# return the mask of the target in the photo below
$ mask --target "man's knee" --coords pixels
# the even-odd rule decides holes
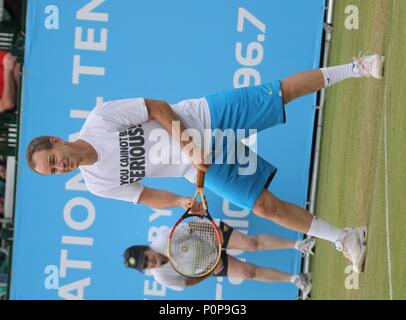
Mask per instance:
[[[283,104],[285,105],[286,104],[293,100],[295,97],[294,91],[295,93],[295,91],[293,83],[290,82],[288,77],[288,79],[281,80],[281,87]]]
[[[246,251],[254,252],[258,250],[259,243],[258,238],[257,236],[253,236],[249,238],[248,247],[247,245]]]
[[[242,249],[245,251],[254,252],[258,250],[259,243],[258,238],[257,236],[248,236],[248,240],[246,240],[245,239],[244,244]]]
[[[280,220],[283,213],[283,202],[275,197],[269,191],[264,191],[259,198],[254,206],[253,211],[258,216],[270,219],[276,222]]]
[[[242,271],[242,278],[245,279],[255,279],[256,275],[256,267],[254,266],[255,265],[247,264]]]

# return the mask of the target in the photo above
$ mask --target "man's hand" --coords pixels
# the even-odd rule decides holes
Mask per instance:
[[[198,214],[202,214],[204,213],[204,209],[202,203],[200,202],[195,202],[192,207],[190,211],[192,213]],[[185,209],[186,210],[188,209],[193,199],[194,198],[185,197],[181,197],[179,200],[179,205]]]

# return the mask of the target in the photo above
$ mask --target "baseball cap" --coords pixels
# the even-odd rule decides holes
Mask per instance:
[[[125,250],[124,255],[124,264],[126,267],[136,269],[142,272],[143,272],[144,268],[145,256],[144,252],[149,248],[148,246],[140,245],[136,245],[130,247]]]

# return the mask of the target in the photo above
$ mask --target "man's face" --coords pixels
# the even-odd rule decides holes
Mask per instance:
[[[144,265],[144,269],[151,269],[160,267],[163,264],[167,262],[167,258],[161,254],[151,249],[147,249],[144,253],[145,257]]]
[[[78,168],[80,161],[80,154],[73,149],[70,145],[62,141],[58,141],[53,143],[53,149],[37,151],[34,153],[32,158],[35,166],[34,169],[38,172],[43,175],[60,174],[68,173]]]

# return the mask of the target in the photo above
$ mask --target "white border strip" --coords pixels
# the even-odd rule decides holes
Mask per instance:
[[[385,172],[385,216],[386,228],[387,250],[388,271],[389,281],[389,288],[390,300],[393,300],[392,276],[392,270],[390,244],[390,234],[389,217],[388,184],[388,163],[387,136],[387,86],[385,81],[384,98],[384,138]],[[389,47],[387,59],[388,61],[390,57],[390,44]],[[385,78],[386,80],[386,75]]]
[[[384,101],[384,149],[385,171],[385,218],[387,254],[388,273],[389,289],[390,300],[393,300],[392,272],[391,254],[390,235],[389,209],[389,203],[388,180],[388,150],[387,146],[388,142],[387,133],[387,111],[388,107],[387,96],[388,98],[387,89],[388,87],[386,82],[387,78],[387,72],[385,72],[385,76]],[[392,3],[391,24],[393,19],[395,11],[395,0]],[[386,58],[386,62],[390,61],[391,48],[389,40],[388,53]]]
[[[323,88],[320,92],[319,106],[316,106],[319,110],[314,151],[314,156],[312,172],[311,183],[309,198],[308,209],[310,213],[314,214],[316,201],[317,185],[320,153],[321,137],[323,122],[323,110],[325,99],[325,91]],[[324,46],[324,52],[321,67],[327,67],[330,49],[331,40],[333,28],[332,29],[334,0],[327,0],[326,11],[327,9],[326,19],[324,25],[324,33],[325,37]],[[307,273],[310,268],[310,256],[308,253],[304,258],[302,270]]]

